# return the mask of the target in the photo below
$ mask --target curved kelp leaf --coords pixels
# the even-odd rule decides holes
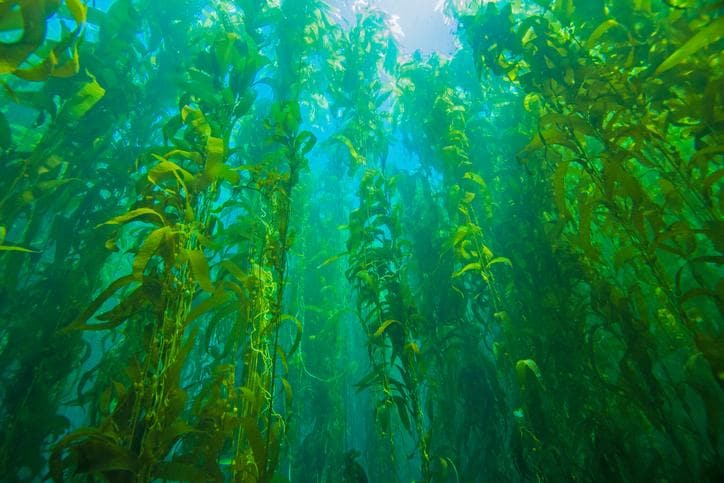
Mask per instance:
[[[519,384],[525,388],[527,379],[527,374],[530,373],[534,376],[537,382],[543,387],[542,376],[541,372],[536,362],[532,359],[527,359],[523,360],[518,360],[515,367],[518,380]]]
[[[363,165],[367,164],[366,158],[361,154],[357,150],[350,139],[343,135],[334,135],[332,139],[346,146],[353,161],[355,166]]]
[[[226,154],[226,150],[224,140],[220,138],[209,136],[207,140],[206,153],[206,164],[205,171],[208,176],[213,180],[219,179],[224,180],[234,185],[238,184],[240,177],[239,173],[225,164]]]
[[[692,56],[700,50],[721,39],[724,35],[724,17],[720,17],[698,32],[673,53],[658,66],[655,73],[657,75],[671,69]]]
[[[321,264],[317,265],[316,269],[318,270],[338,260],[344,256],[348,255],[348,252],[344,252],[339,254],[338,254],[328,258],[328,259],[324,260]]]
[[[150,208],[139,208],[130,211],[122,215],[120,215],[96,226],[99,227],[108,224],[123,224],[141,217],[144,217],[144,221],[151,219],[157,218],[161,225],[165,225],[166,222],[163,216],[158,212]]]
[[[317,140],[315,135],[308,131],[303,131],[295,138],[295,148],[300,156],[304,156],[310,152],[316,144]]]
[[[285,393],[287,406],[291,406],[293,399],[293,391],[291,386],[289,382],[285,378],[281,378],[281,379]]]
[[[25,248],[19,246],[1,245],[0,246],[0,251],[13,251],[27,253],[39,253],[41,252],[37,251]]]
[[[412,433],[412,429],[410,421],[410,417],[408,413],[408,410],[406,402],[404,398],[400,396],[395,396],[392,398],[397,408],[399,417],[402,424],[408,433]]]
[[[120,289],[125,286],[138,281],[133,275],[127,275],[113,282],[72,322],[63,330],[96,330],[104,328],[103,326],[98,326],[86,323],[98,310],[102,305]]]
[[[36,50],[41,46],[46,36],[46,1],[42,0],[21,2],[20,13],[22,17],[23,32],[22,37],[15,42],[11,43],[0,42],[0,75],[12,72]],[[17,2],[1,2],[0,7],[0,17],[4,17],[10,13]]]
[[[160,162],[149,170],[147,177],[150,182],[157,185],[163,180],[170,177],[176,180],[185,188],[194,183],[194,176],[188,171],[184,169],[175,163],[155,154],[151,155]]]
[[[87,76],[92,80],[86,83],[77,91],[75,95],[66,102],[61,111],[60,115],[69,117],[76,120],[82,117],[105,96],[105,90],[97,81],[95,77],[90,72],[86,71]]]
[[[493,265],[501,263],[507,265],[512,268],[512,264],[511,260],[505,257],[496,257],[492,259],[487,263],[486,268],[490,268]]]
[[[303,332],[303,327],[301,322],[298,318],[288,314],[284,314],[281,318],[281,321],[289,320],[294,322],[297,330],[296,333],[295,338],[290,348],[288,353],[288,357],[291,357],[295,352],[299,346]]]
[[[388,328],[394,323],[401,324],[398,320],[390,319],[389,320],[385,320],[375,332],[372,337],[380,337],[385,331]]]
[[[596,46],[598,40],[609,30],[615,27],[624,28],[620,23],[613,19],[607,19],[598,26],[592,33],[589,37],[585,44],[586,48],[591,49]]]
[[[480,272],[482,271],[482,266],[480,262],[474,262],[466,265],[461,269],[452,274],[452,278],[456,278],[461,276],[467,272],[473,270]]]
[[[146,267],[151,259],[159,250],[163,243],[173,240],[175,232],[171,227],[165,226],[151,232],[140,247],[133,262],[133,275],[137,280],[141,280]],[[167,265],[166,269],[170,268],[167,260]]]
[[[185,325],[189,324],[205,313],[210,311],[226,303],[231,300],[233,294],[217,288],[212,295],[196,305],[189,313],[185,321]]]
[[[84,428],[76,431],[64,437],[54,447],[49,460],[49,474],[57,482],[64,482],[63,470],[71,460],[75,463],[75,473],[91,475],[108,473],[117,475],[120,470],[132,474],[136,471],[137,460],[130,450],[123,447],[118,439],[113,435],[94,428]],[[74,457],[63,460],[63,451],[69,451]]]
[[[184,257],[189,261],[193,277],[199,284],[202,289],[208,292],[214,292],[214,287],[210,278],[210,273],[208,263],[202,250],[195,249],[197,250],[185,250],[182,252]]]
[[[79,26],[85,24],[87,19],[88,7],[79,0],[66,0],[66,5],[71,14],[76,22]]]

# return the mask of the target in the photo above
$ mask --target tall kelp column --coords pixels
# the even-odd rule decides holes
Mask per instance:
[[[396,20],[373,3],[308,0],[107,0],[0,0],[0,364],[0,478],[9,481],[324,481],[719,481],[724,479],[724,348],[722,326],[724,224],[722,214],[724,4],[690,0],[560,0],[441,2],[441,12],[455,26],[459,44],[454,55],[402,53]]]
[[[509,307],[500,325],[499,368],[515,368],[520,385],[515,444],[522,446],[515,464],[525,478],[544,476],[556,479],[715,479],[721,476],[722,290],[721,148],[722,130],[721,6],[713,2],[587,2],[557,1],[488,5],[458,13],[464,37],[482,79],[499,80],[520,98],[528,113],[520,127],[530,138],[516,158],[527,171],[521,182],[534,189],[528,202],[507,215],[522,218],[517,227],[494,230],[512,263],[514,283],[507,296]]]
[[[148,481],[154,479],[268,481],[274,472],[285,427],[283,408],[274,407],[281,387],[289,388],[276,362],[295,351],[302,329],[281,312],[286,270],[290,197],[315,136],[299,130],[300,116],[296,99],[282,94],[259,100],[253,86],[260,68],[271,63],[261,50],[281,18],[280,6],[254,2],[244,5],[185,2],[172,5],[118,0],[105,12],[74,2],[3,2],[3,31],[20,37],[2,46],[5,95],[18,105],[3,115],[3,159],[10,172],[4,179],[3,212],[3,251],[34,255],[3,259],[3,357],[9,370],[4,374],[2,473],[22,481],[47,475],[58,481],[81,474],[117,481]],[[297,332],[297,343],[279,338],[280,326],[291,323]],[[44,40],[52,21],[61,40]],[[92,28],[87,42],[79,42],[87,21]],[[68,19],[78,26],[67,32]]]

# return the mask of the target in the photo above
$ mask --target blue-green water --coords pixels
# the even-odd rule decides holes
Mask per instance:
[[[0,0],[0,368],[0,481],[466,482],[485,481],[715,482],[723,479],[724,396],[722,164],[724,132],[721,2],[697,0],[334,1],[310,0],[106,0]]]

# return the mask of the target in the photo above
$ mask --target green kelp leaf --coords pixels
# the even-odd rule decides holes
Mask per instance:
[[[281,378],[286,397],[287,406],[291,406],[293,399],[293,393],[292,388],[289,382],[285,378]]]
[[[239,389],[240,397],[245,400],[250,404],[252,408],[257,408],[258,406],[259,399],[256,393],[247,386],[240,386]]]
[[[228,271],[235,279],[243,284],[249,279],[249,275],[242,270],[237,264],[230,260],[226,260],[221,263],[221,267]]]
[[[284,351],[280,346],[276,346],[276,353],[285,371],[285,374],[288,374],[289,370],[288,362],[286,353]]]
[[[656,76],[676,66],[683,61],[692,56],[701,49],[721,39],[724,35],[724,17],[720,17],[698,32],[659,65],[655,72]]]
[[[303,332],[303,326],[301,322],[298,318],[293,316],[289,314],[285,314],[281,316],[281,321],[283,322],[288,320],[294,322],[297,330],[296,333],[295,338],[289,350],[288,355],[290,357],[294,354],[299,346]]]
[[[473,182],[484,188],[488,187],[487,186],[482,176],[472,172],[466,172],[463,177],[465,179],[471,180]]]
[[[45,59],[41,62],[28,68],[15,70],[13,74],[19,78],[25,80],[32,82],[40,82],[46,80],[52,73],[58,61],[55,54],[52,50]]]
[[[531,140],[521,151],[521,155],[528,152],[537,150],[548,145],[559,145],[567,148],[576,153],[576,146],[556,128],[547,128],[535,134]]]
[[[651,0],[634,0],[634,7],[636,11],[642,11],[648,13],[652,12],[651,11]]]
[[[133,274],[123,277],[113,282],[72,322],[63,331],[78,330],[93,330],[93,326],[86,323],[108,299],[112,296],[121,288],[132,283],[137,281]]]
[[[204,138],[211,135],[211,128],[207,120],[202,111],[198,108],[187,105],[182,108],[181,117],[183,122],[190,125]]]
[[[203,162],[203,158],[202,154],[196,151],[190,151],[179,149],[173,149],[165,154],[161,159],[168,160],[175,158],[179,158],[185,160],[187,159],[192,161],[196,164],[201,165]]]
[[[59,65],[57,62],[54,64],[50,75],[59,78],[66,78],[71,77],[79,73],[80,69],[80,60],[78,48],[79,41],[73,42],[71,58],[64,63]]]
[[[148,293],[143,285],[133,291],[122,299],[120,303],[111,309],[96,316],[96,320],[103,321],[85,327],[86,330],[103,330],[114,329],[139,312],[149,305]]]
[[[523,103],[525,110],[529,112],[539,113],[542,109],[543,99],[540,94],[536,93],[530,93],[525,96]]]
[[[331,257],[327,259],[316,267],[318,270],[336,261],[342,257],[348,255],[348,252],[345,252],[338,254]]]
[[[356,277],[363,281],[369,289],[373,290],[377,290],[377,283],[370,273],[366,270],[361,270],[356,273]]]
[[[79,119],[84,115],[98,102],[105,96],[105,89],[97,82],[96,77],[86,70],[86,75],[92,80],[82,86],[76,94],[70,99],[66,103],[63,107],[61,114],[66,114],[74,119]]]
[[[407,351],[411,354],[415,354],[419,355],[420,353],[420,349],[418,345],[414,342],[410,342],[405,345],[404,350],[405,351]]]
[[[346,146],[353,161],[355,166],[366,165],[367,163],[366,158],[357,151],[351,140],[347,137],[343,135],[336,135],[332,137],[332,140],[336,140]]]
[[[83,4],[80,0],[66,0],[66,5],[71,14],[79,27],[86,23],[88,9],[87,5]]]
[[[231,168],[225,164],[226,156],[226,147],[223,139],[211,136],[207,138],[206,157],[205,173],[213,180],[218,179],[224,180],[234,185],[238,184],[240,177],[238,171]]]
[[[14,251],[28,253],[39,253],[41,252],[37,251],[17,246],[4,245],[0,245],[0,251]]]
[[[252,417],[243,417],[241,421],[244,432],[250,447],[251,447],[254,460],[260,471],[263,471],[267,464],[267,455],[263,438],[258,426],[256,419]]]
[[[133,262],[133,275],[137,280],[141,280],[146,267],[151,259],[168,237],[173,235],[174,231],[171,227],[165,226],[155,230],[148,235],[139,249]]]
[[[158,218],[161,222],[161,226],[166,224],[164,217],[160,213],[155,210],[148,208],[139,208],[130,211],[122,215],[115,217],[110,220],[100,224],[95,227],[97,228],[104,225],[111,224],[123,224],[136,219],[137,218],[147,215],[151,215]],[[148,221],[144,219],[143,221]]]
[[[402,324],[398,320],[390,319],[388,319],[383,322],[373,335],[373,337],[380,337],[385,331],[388,327],[394,323]]]
[[[573,0],[555,0],[553,7],[553,10],[555,13],[563,18],[567,18],[571,16],[574,12],[575,8]]]
[[[0,81],[0,85],[5,91],[12,100],[16,103],[20,103],[20,100],[13,89],[5,82],[1,80]]]
[[[401,396],[395,396],[392,398],[396,405],[401,422],[406,430],[410,433],[412,432],[409,416],[405,399]]]
[[[471,224],[464,225],[458,226],[456,230],[451,237],[449,242],[451,247],[455,247],[459,244],[468,236],[472,234],[476,234],[482,232],[478,226]]]
[[[656,249],[662,249],[667,250],[667,246],[662,243],[673,238],[679,241],[687,239],[694,241],[696,231],[692,229],[688,222],[683,220],[679,220],[663,228],[654,238],[648,249],[649,254],[653,255]]]
[[[526,359],[524,360],[518,360],[516,363],[516,372],[518,379],[518,381],[521,386],[525,386],[527,372],[531,372],[535,377],[539,384],[543,387],[542,376],[541,372],[536,362],[532,359]]]
[[[4,32],[18,30],[23,30],[23,19],[22,12],[19,8],[14,10],[10,8],[13,5],[9,2],[2,2],[5,4],[0,4],[0,32]]]
[[[15,42],[11,43],[0,42],[0,74],[6,74],[15,71],[20,64],[37,49],[41,46],[46,36],[46,13],[51,11],[45,0],[19,2],[20,13],[22,17],[23,33],[21,38]],[[12,9],[18,2],[1,2],[0,7],[0,17],[4,18]]]
[[[461,276],[465,273],[471,270],[482,271],[482,266],[480,262],[474,262],[466,265],[461,269],[457,271],[453,274],[451,278],[456,278]]]
[[[13,251],[29,253],[41,253],[37,251],[18,246],[6,245],[2,244],[4,243],[7,232],[6,228],[4,226],[0,226],[0,251]]]
[[[589,37],[585,44],[587,49],[591,49],[596,46],[598,39],[603,36],[606,32],[612,28],[617,27],[626,28],[613,19],[609,19],[602,22],[592,33]]]
[[[232,294],[221,289],[216,289],[212,295],[196,305],[195,305],[186,318],[185,325],[187,325],[191,323],[200,316],[231,300]]]
[[[12,132],[9,124],[4,114],[0,113],[0,150],[8,149],[11,145],[12,141]]]
[[[379,368],[376,368],[366,375],[359,381],[355,385],[357,392],[359,392],[365,389],[382,380],[382,375]]]
[[[214,292],[214,286],[210,278],[210,272],[207,260],[202,250],[198,249],[192,250],[184,250],[183,252],[190,264],[193,277],[199,284],[202,289],[208,292]]]
[[[715,156],[724,153],[724,145],[713,145],[699,150],[694,153],[691,158],[689,165],[692,167],[698,167],[705,171],[708,164],[710,160]]]
[[[627,262],[635,258],[639,253],[638,249],[633,246],[625,246],[618,249],[615,253],[613,261],[613,265],[616,270],[620,270]]]
[[[295,145],[296,149],[300,156],[304,156],[310,152],[316,144],[317,140],[315,135],[308,131],[303,131],[295,138]]]
[[[701,182],[702,192],[704,192],[708,200],[711,200],[712,195],[713,191],[712,189],[724,176],[724,169],[719,169],[714,172],[708,176]]]
[[[156,185],[162,180],[171,176],[181,183],[184,188],[186,188],[194,182],[194,176],[188,171],[184,169],[175,163],[155,154],[151,155],[160,162],[149,170],[147,177],[150,182]]]
[[[505,257],[496,257],[494,258],[493,258],[487,263],[486,268],[490,268],[491,266],[495,264],[502,263],[507,265],[512,268],[513,266],[511,260]]]
[[[77,461],[76,474],[88,474],[124,471],[131,474],[135,473],[137,466],[137,460],[131,451],[123,447],[115,435],[103,432],[95,428],[81,428],[67,435],[54,445],[49,460],[49,473],[54,480],[60,482],[64,481],[63,477],[65,462],[62,453],[67,450],[75,456],[71,459]]]

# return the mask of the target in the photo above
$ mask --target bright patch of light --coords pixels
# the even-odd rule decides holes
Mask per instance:
[[[369,8],[370,6],[370,1],[366,0],[355,0],[353,4],[352,3],[352,8],[353,12],[358,13],[363,11]]]
[[[386,17],[385,23],[387,27],[395,39],[399,41],[406,36],[404,32],[403,32],[402,28],[399,23],[400,17],[401,16],[393,14]]]

